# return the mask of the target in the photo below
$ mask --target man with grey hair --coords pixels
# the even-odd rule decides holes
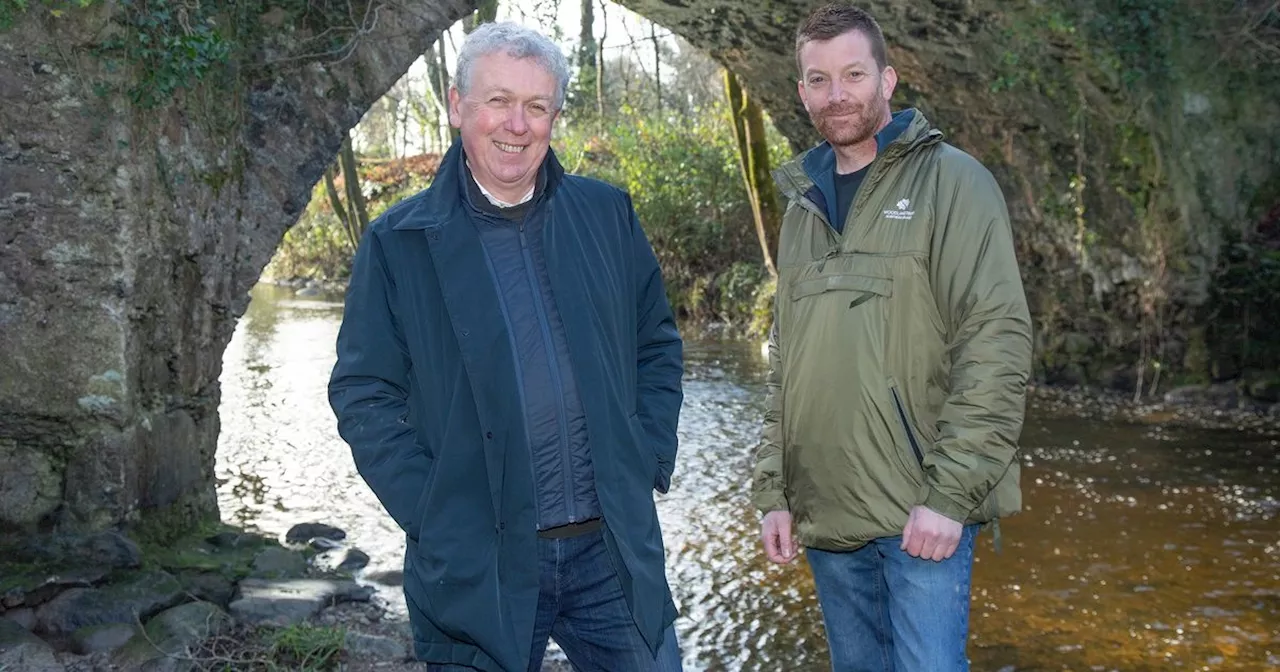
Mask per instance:
[[[676,429],[682,398],[682,343],[665,295],[658,264],[627,194],[607,184],[565,173],[548,144],[564,99],[569,72],[562,52],[542,35],[512,23],[479,26],[464,43],[449,100],[450,122],[461,131],[429,188],[390,209],[369,226],[354,260],[329,394],[341,434],[366,482],[407,536],[404,588],[418,657],[432,670],[538,671],[549,639],[554,637],[577,670],[628,672],[681,670],[653,490],[668,490],[677,448]]]

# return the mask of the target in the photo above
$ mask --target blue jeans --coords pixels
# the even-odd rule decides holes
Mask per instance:
[[[528,671],[535,672],[541,669],[549,637],[555,639],[577,672],[683,672],[674,625],[666,630],[656,658],[645,642],[625,602],[621,586],[608,554],[602,530],[574,537],[559,539],[539,539],[540,590]],[[427,665],[428,672],[452,672],[472,669],[456,665]]]
[[[829,552],[807,548],[805,554],[813,572],[835,672],[967,672],[969,668],[966,652],[971,575],[977,524],[964,527],[960,543],[954,555],[940,562],[915,558],[900,550],[901,536],[880,538],[853,552]]]

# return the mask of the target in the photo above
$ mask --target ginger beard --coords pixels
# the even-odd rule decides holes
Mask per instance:
[[[818,131],[832,146],[843,147],[858,145],[873,137],[883,122],[883,111],[880,103],[883,99],[883,80],[877,83],[875,98],[868,102],[848,101],[831,102],[817,110],[809,110],[810,119]]]

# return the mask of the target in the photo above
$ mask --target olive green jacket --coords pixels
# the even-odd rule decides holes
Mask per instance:
[[[770,366],[764,436],[755,468],[752,498],[760,511],[790,510],[800,543],[825,550],[852,550],[875,538],[901,534],[912,506],[922,505],[960,522],[987,522],[1019,511],[1021,502],[1017,441],[1021,432],[1032,351],[1031,326],[1004,199],[992,175],[976,159],[948,144],[918,111],[910,110],[894,116],[906,129],[874,158],[840,235],[829,224],[825,197],[812,176],[832,161],[831,147],[821,144],[774,172],[780,190],[787,200],[778,253],[779,279],[768,351]]]

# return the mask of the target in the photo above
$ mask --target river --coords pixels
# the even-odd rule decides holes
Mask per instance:
[[[1151,424],[1117,424],[1040,412],[1033,405],[1022,438],[1025,512],[1002,523],[1003,549],[997,553],[987,532],[980,536],[974,575],[969,654],[975,671],[1010,672],[1041,670],[1280,670],[1280,450],[1274,437],[1236,432],[1174,429]],[[678,465],[669,495],[660,495],[658,505],[668,551],[668,571],[681,616],[677,623],[687,671],[827,671],[826,645],[810,573],[803,561],[782,569],[765,563],[757,547],[758,517],[749,505],[750,470],[763,405],[763,363],[755,345],[689,341]],[[341,314],[340,298],[295,298],[292,291],[264,284],[254,288],[254,298],[225,353],[217,471],[222,518],[280,536],[296,522],[322,521],[346,529],[350,542],[373,557],[368,572],[400,569],[405,539],[355,471],[348,449],[339,437],[324,394]],[[392,611],[404,612],[397,589],[385,589]]]

